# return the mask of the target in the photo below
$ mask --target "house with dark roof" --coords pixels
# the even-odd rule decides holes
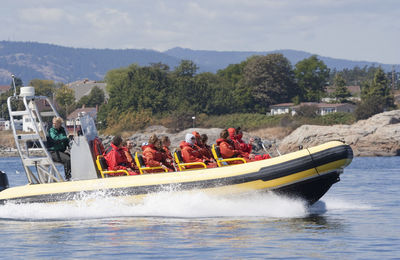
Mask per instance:
[[[82,108],[79,108],[75,110],[67,116],[66,125],[67,129],[70,131],[74,128],[74,124],[76,126],[80,126],[80,124],[79,120],[77,120],[80,115],[86,115],[86,114],[90,116],[96,121],[98,109],[97,107],[87,107],[83,106]]]
[[[74,90],[75,97],[75,101],[79,101],[82,97],[90,94],[91,90],[95,87],[97,87],[103,90],[105,94],[105,99],[106,99],[110,98],[106,90],[106,83],[85,79],[86,80],[82,80],[70,83],[67,84],[67,87]]]

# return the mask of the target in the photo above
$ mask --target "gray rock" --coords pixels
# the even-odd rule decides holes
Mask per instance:
[[[376,115],[366,120],[361,120],[351,125],[316,126],[314,125],[304,125],[298,128],[282,140],[279,146],[280,151],[286,153],[296,150],[301,144],[305,148],[321,144],[333,140],[341,140],[348,144],[352,147],[355,156],[393,156],[400,155],[400,110],[393,110]]]

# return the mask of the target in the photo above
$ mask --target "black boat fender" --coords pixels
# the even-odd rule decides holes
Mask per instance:
[[[8,188],[9,188],[9,184],[7,174],[4,172],[0,170],[0,191],[2,191]]]

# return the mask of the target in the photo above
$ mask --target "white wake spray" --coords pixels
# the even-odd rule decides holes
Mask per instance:
[[[95,200],[95,196],[91,196],[84,200],[67,203],[49,204],[34,203],[32,204],[14,204],[10,203],[0,207],[0,218],[5,219],[28,220],[58,220],[103,218],[116,217],[145,217],[149,216],[164,217],[189,218],[208,217],[259,217],[282,218],[289,218],[306,216],[308,213],[306,205],[303,201],[290,199],[271,194],[254,194],[243,197],[217,197],[208,195],[200,192],[196,193],[187,193],[162,192],[147,196],[138,204],[129,203],[123,199],[117,198],[104,197],[100,193]]]
[[[106,194],[100,192],[97,194],[92,194],[88,196],[83,200],[64,203],[50,204],[41,203],[23,204],[15,204],[9,203],[0,207],[0,219],[31,220],[60,220],[106,218],[115,217],[164,217],[187,218],[228,217],[255,217],[278,218],[298,218],[304,217],[310,214],[323,214],[328,211],[343,210],[367,210],[372,208],[370,206],[355,202],[354,203],[334,198],[321,200],[309,208],[304,201],[287,198],[270,193],[250,194],[246,196],[238,197],[219,197],[213,196],[200,192],[181,193],[171,192],[162,192],[146,196],[143,200],[138,203],[129,202],[121,198],[107,197]]]

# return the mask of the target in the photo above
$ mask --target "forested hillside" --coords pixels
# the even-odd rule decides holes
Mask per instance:
[[[219,51],[210,51],[194,50],[177,47],[163,52],[167,54],[180,59],[191,60],[207,69],[206,71],[210,71],[214,72],[218,70],[226,67],[231,64],[236,64],[241,62],[254,55],[265,55],[275,53],[283,54],[291,63],[293,65],[302,60],[308,58],[314,54],[302,51],[290,50],[279,50],[260,52]],[[326,57],[316,55],[321,60],[331,69],[335,69],[339,71],[346,69],[352,69],[355,67],[376,67],[380,66],[385,71],[392,71],[392,65],[377,63],[378,62],[356,61]],[[397,71],[400,69],[400,65],[396,65]],[[203,71],[200,67],[200,71]]]
[[[179,48],[175,48],[162,52],[151,50],[147,50],[127,49],[123,50],[101,49],[89,49],[65,47],[49,44],[30,42],[20,42],[0,41],[0,85],[6,85],[10,84],[10,75],[15,74],[26,84],[33,79],[46,79],[66,83],[86,78],[94,80],[102,80],[108,71],[114,69],[128,66],[131,64],[137,64],[141,66],[147,66],[153,63],[162,63],[167,65],[172,69],[178,66],[181,60],[192,60],[199,68],[198,72],[210,72],[215,73],[221,69],[225,69],[228,65],[241,63],[251,56],[256,55],[264,55],[272,53],[281,53],[289,60],[292,65],[306,58],[309,58],[313,54],[305,52],[290,50],[283,50],[263,52],[243,52],[233,51],[229,52],[209,51],[202,51]],[[384,71],[390,71],[393,66],[371,62],[359,62],[316,56],[321,60],[331,69],[342,70],[345,68],[351,69],[357,66],[361,68],[368,66],[381,66]],[[398,64],[396,70],[400,69]]]
[[[86,78],[96,80],[102,80],[107,72],[112,69],[123,67],[135,63],[142,66],[160,62],[174,66],[179,65],[179,59],[167,55],[153,50],[134,50],[88,49],[63,47],[49,44],[26,42],[8,42],[2,41],[0,44],[0,84],[10,84],[10,74],[16,74],[26,85],[32,79],[47,79],[66,83]]]

